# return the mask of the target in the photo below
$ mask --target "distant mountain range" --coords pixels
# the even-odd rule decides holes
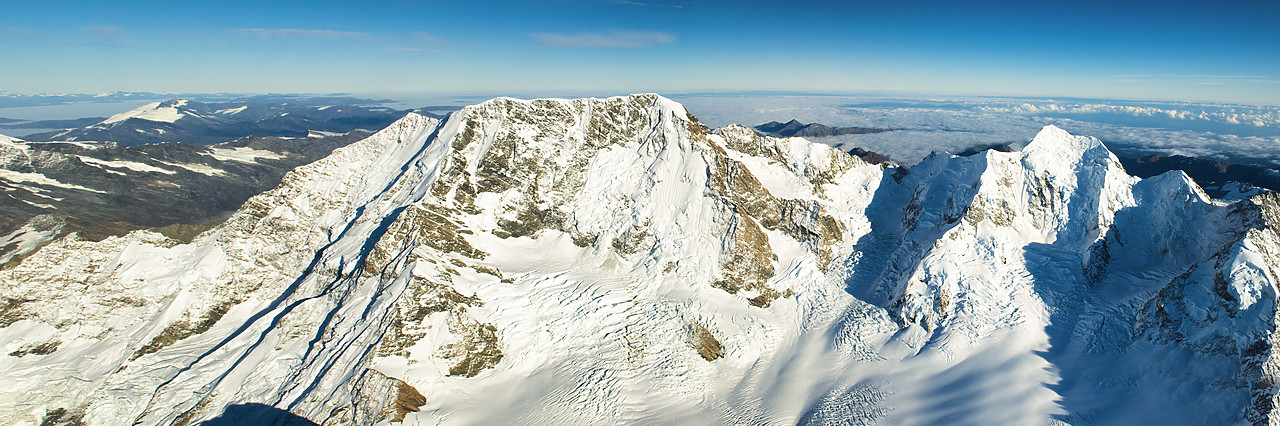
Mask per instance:
[[[0,129],[44,129],[48,128],[57,129],[66,129],[89,126],[96,124],[106,119],[106,117],[86,117],[84,118],[53,120],[40,120],[32,121],[4,118],[0,118]]]
[[[793,119],[785,124],[775,121],[755,126],[754,129],[770,136],[781,137],[824,137],[855,134],[865,134],[887,132],[891,129],[852,127],[832,127],[816,123],[805,124]]]
[[[62,93],[40,94],[17,94],[5,92],[0,92],[0,108],[57,105],[79,102],[122,102],[163,98],[165,95],[148,92],[118,92],[94,94],[72,94]]]
[[[253,95],[229,93],[201,93],[161,94],[150,92],[114,92],[95,94],[71,94],[63,93],[41,94],[17,94],[0,91],[0,108],[58,105],[77,103],[99,103],[144,102],[171,99],[190,99],[205,102],[231,102],[236,101],[280,103],[289,102],[313,105],[379,105],[394,101],[387,99],[371,99],[354,97],[342,93],[325,95],[303,94],[261,94]]]
[[[288,102],[241,101],[218,103],[206,103],[182,99],[150,103],[138,108],[103,119],[91,118],[12,124],[7,127],[69,127],[62,130],[27,135],[23,139],[31,141],[102,141],[131,146],[153,143],[176,142],[198,145],[208,145],[230,141],[244,137],[305,137],[313,133],[345,133],[357,129],[377,130],[382,128],[410,111],[381,107],[370,107],[350,105],[328,105],[318,106]]]
[[[1129,173],[1144,178],[1161,174],[1170,170],[1181,170],[1205,188],[1210,195],[1219,196],[1223,188],[1234,182],[1243,183],[1256,187],[1280,192],[1280,170],[1251,165],[1234,164],[1216,160],[1176,155],[1151,155],[1138,158],[1120,157],[1121,162]]]

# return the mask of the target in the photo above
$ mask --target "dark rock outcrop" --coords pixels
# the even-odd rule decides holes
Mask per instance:
[[[817,123],[804,124],[794,119],[786,123],[781,123],[774,121],[756,126],[754,129],[767,135],[778,137],[825,137],[854,134],[866,134],[886,132],[891,129],[855,127],[832,127]]]

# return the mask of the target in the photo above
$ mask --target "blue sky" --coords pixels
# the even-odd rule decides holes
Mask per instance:
[[[662,92],[773,90],[830,92],[909,91],[941,94],[1059,96],[1220,101],[1280,105],[1280,5],[1262,1],[1127,3],[1092,1],[1052,2],[1016,1],[976,2],[905,1],[843,2],[795,1],[558,0],[451,2],[400,0],[354,2],[296,1],[57,2],[10,0],[0,20],[0,89],[14,93],[137,91],[170,92],[443,92],[583,94]]]

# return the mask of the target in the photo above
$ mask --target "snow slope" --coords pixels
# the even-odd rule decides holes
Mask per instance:
[[[180,109],[188,103],[185,99],[165,102],[154,102],[126,112],[114,115],[97,124],[100,125],[106,125],[119,122],[133,118],[158,122],[172,123],[190,114]]]
[[[223,225],[182,246],[145,230],[99,242],[60,238],[0,274],[0,344],[9,356],[0,359],[0,417],[11,424],[73,419],[92,424],[191,424],[216,417],[243,422],[297,415],[324,424],[618,423],[1088,423],[1273,421],[1276,273],[1280,260],[1280,199],[1269,193],[1231,204],[1212,202],[1181,172],[1140,180],[1129,176],[1101,142],[1048,126],[1021,152],[931,157],[910,170],[867,164],[841,151],[797,138],[766,138],[738,125],[712,131],[673,101],[649,94],[603,99],[497,99],[465,108],[440,121],[413,113],[384,130],[287,175],[280,187],[252,199]]]

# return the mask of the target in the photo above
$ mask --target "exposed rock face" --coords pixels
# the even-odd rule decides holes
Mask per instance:
[[[739,126],[710,130],[677,104],[655,94],[604,99],[534,100],[497,99],[463,109],[442,120],[411,114],[386,129],[286,175],[279,187],[251,199],[224,223],[183,244],[148,230],[95,242],[62,237],[0,273],[0,381],[0,420],[34,422],[50,417],[94,424],[195,424],[253,406],[325,424],[368,424],[384,421],[447,423],[1000,423],[1272,420],[1276,399],[1276,274],[1280,267],[1280,199],[1268,194],[1231,204],[1211,201],[1182,173],[1134,179],[1099,141],[1048,127],[1022,151],[931,157],[910,170],[870,164],[837,149],[799,139],[765,137]]]
[[[873,164],[886,164],[891,163],[891,160],[885,155],[858,147],[855,147],[847,151],[852,155],[866,162]]]

